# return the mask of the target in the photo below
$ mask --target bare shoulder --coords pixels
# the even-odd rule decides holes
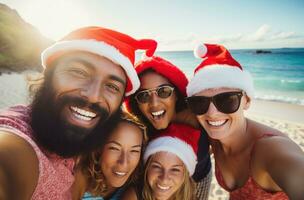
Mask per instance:
[[[11,133],[2,131],[0,134],[0,191],[2,191],[0,195],[2,195],[8,198],[3,198],[6,199],[29,199],[32,194],[37,183],[39,171],[38,168],[38,160],[36,154],[34,150],[29,143],[20,137]],[[0,199],[3,199],[1,196]],[[15,192],[18,191],[18,193]]]
[[[304,188],[302,187],[304,184],[304,153],[300,147],[288,137],[279,135],[278,134],[268,137],[264,137],[260,139],[256,142],[253,156],[254,160],[254,167],[260,169],[265,176],[268,181],[266,181],[270,187],[277,191],[282,190],[292,199],[302,199],[299,197],[303,197],[304,193]]]
[[[123,194],[121,198],[121,200],[137,200],[137,197],[136,192],[134,187],[129,187]]]

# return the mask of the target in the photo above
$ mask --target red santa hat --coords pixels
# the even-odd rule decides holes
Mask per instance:
[[[202,44],[197,47],[194,51],[196,57],[204,59],[200,65],[195,69],[194,76],[189,83],[187,87],[187,95],[191,96],[199,92],[207,89],[223,87],[232,88],[237,88],[245,91],[247,95],[252,99],[254,95],[254,90],[252,78],[249,72],[244,70],[242,66],[234,59],[226,48],[220,45],[214,44]]]
[[[52,61],[67,52],[76,50],[90,52],[107,58],[113,62],[121,66],[124,70],[127,76],[127,80],[126,95],[127,96],[135,92],[139,88],[140,84],[138,77],[134,69],[135,51],[139,49],[143,49],[146,50],[146,56],[152,56],[156,50],[157,44],[156,40],[147,39],[137,40],[125,34],[112,30],[100,27],[90,27],[86,27],[78,29],[70,33],[62,39],[43,51],[41,55],[42,64],[45,69]]]
[[[146,71],[150,69],[151,69],[157,73],[164,77],[178,89],[180,93],[186,97],[187,96],[186,91],[186,87],[188,83],[188,80],[185,74],[176,66],[170,62],[160,57],[156,56],[151,56],[153,57],[145,57],[141,60],[136,63],[135,68],[136,71],[138,75],[139,76]],[[129,99],[126,99],[125,102],[126,108],[130,111],[131,109],[129,103]]]
[[[185,165],[191,176],[193,175],[197,163],[197,159],[198,143],[200,135],[200,130],[195,129],[187,125],[181,124],[172,124],[166,129],[161,131],[153,140],[149,142],[144,154],[144,162],[146,162],[150,156],[156,153],[161,152],[168,152],[174,154],[180,158]]]

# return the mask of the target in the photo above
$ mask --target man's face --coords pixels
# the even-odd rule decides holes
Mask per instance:
[[[89,143],[101,144],[110,130],[112,129],[119,114],[118,111],[125,93],[126,80],[126,76],[123,70],[120,66],[105,58],[86,52],[73,52],[60,58],[49,72],[49,77],[46,76],[44,84],[34,99],[32,107],[32,123],[36,138],[45,148],[60,155],[68,157],[86,151],[87,146],[91,145],[93,147],[94,145]],[[93,141],[97,139],[101,141]]]

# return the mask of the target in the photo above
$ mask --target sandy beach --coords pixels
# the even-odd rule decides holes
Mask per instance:
[[[279,130],[286,134],[304,150],[304,106],[278,102],[257,100],[253,100],[252,104],[249,110],[245,113],[248,118],[255,120],[270,126]],[[27,93],[26,78],[25,74],[4,74],[0,76],[0,109],[17,104],[24,104],[28,103]],[[216,182],[214,175],[213,177],[209,200],[221,200],[228,199],[228,195],[225,191],[220,188]]]

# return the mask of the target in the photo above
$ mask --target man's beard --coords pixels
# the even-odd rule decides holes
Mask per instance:
[[[103,145],[119,121],[121,116],[121,109],[119,109],[109,116],[109,112],[97,104],[91,104],[84,99],[78,96],[63,95],[55,100],[55,92],[49,80],[45,80],[41,88],[37,92],[31,105],[31,124],[35,141],[46,150],[50,152],[66,158],[76,156],[83,153],[87,153]],[[84,106],[89,108],[100,116],[100,120],[94,128],[89,130],[85,128],[76,126],[69,123],[61,117],[62,115],[63,108],[72,104],[75,106],[84,107]]]

